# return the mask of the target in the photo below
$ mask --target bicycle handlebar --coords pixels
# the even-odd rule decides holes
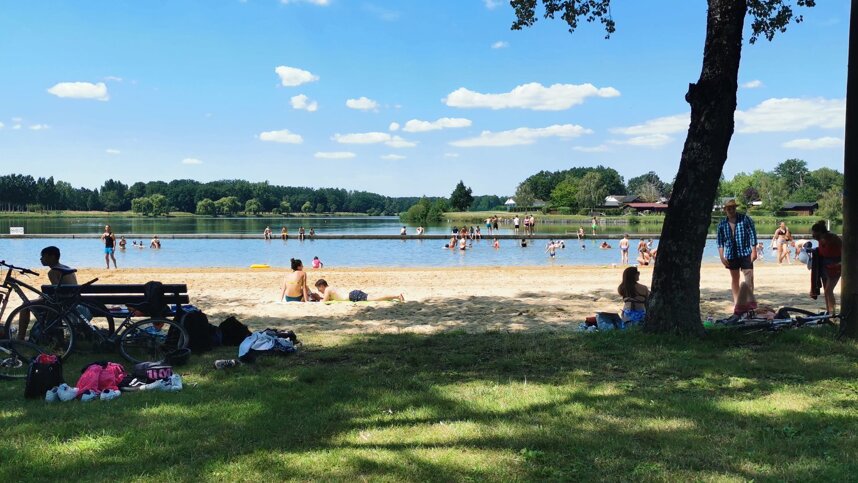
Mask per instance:
[[[6,263],[5,260],[0,260],[0,266],[4,266],[11,270],[15,270],[21,272],[19,273],[37,276],[40,275],[36,272],[26,268],[14,266]]]

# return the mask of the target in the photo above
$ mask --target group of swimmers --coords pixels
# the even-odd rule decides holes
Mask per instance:
[[[307,277],[302,261],[294,258],[290,260],[291,271],[285,275],[281,286],[281,292],[277,302],[324,302],[347,301],[353,302],[374,301],[397,301],[404,302],[403,294],[370,295],[363,291],[358,289],[348,291],[341,288],[330,286],[325,279],[319,279],[313,284],[319,293],[311,291],[308,286]],[[314,257],[314,268],[320,268],[321,262],[315,267],[319,257]]]
[[[307,236],[312,237],[316,235],[314,228],[310,227],[308,235],[303,226],[298,228],[298,239],[303,241]],[[263,231],[263,240],[271,240],[273,237],[273,233],[270,227],[271,226],[267,226]],[[284,240],[288,239],[288,230],[286,226],[282,226],[280,234],[280,238]]]
[[[127,241],[125,236],[121,236],[118,241],[109,224],[104,227],[104,231],[100,238],[104,244],[104,254],[106,267],[109,271],[111,260],[113,263],[114,269],[118,268],[116,263],[115,252],[116,248],[123,251],[127,249]],[[161,241],[155,234],[149,244],[149,248],[156,249],[161,249]],[[146,247],[141,239],[140,241],[132,241],[132,247],[142,249]]]

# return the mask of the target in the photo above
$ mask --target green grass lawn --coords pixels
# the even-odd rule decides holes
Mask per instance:
[[[187,387],[182,393],[129,393],[112,402],[50,404],[22,400],[23,383],[0,382],[1,442],[0,481],[212,480],[231,481],[326,480],[361,481],[576,481],[580,480],[733,481],[855,481],[858,464],[858,344],[834,342],[832,329],[800,329],[778,334],[716,334],[700,342],[632,333],[572,334],[568,332],[338,336],[306,333],[304,350],[298,355],[260,360],[256,365],[216,372],[210,364],[216,358],[233,357],[235,351],[224,348],[194,359],[182,369]],[[93,358],[77,356],[66,364],[65,376],[74,383],[83,364]]]

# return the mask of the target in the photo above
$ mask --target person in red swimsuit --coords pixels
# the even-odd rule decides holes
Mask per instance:
[[[812,226],[812,237],[819,242],[818,254],[821,258],[822,272],[822,280],[826,305],[826,309],[829,314],[834,314],[836,305],[835,302],[834,289],[841,277],[841,263],[842,241],[840,237],[833,233],[829,232],[824,221],[819,221]]]

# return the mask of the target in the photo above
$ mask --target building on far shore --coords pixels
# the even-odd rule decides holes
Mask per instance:
[[[784,211],[788,211],[795,212],[800,215],[812,216],[819,206],[817,202],[784,202],[782,209]]]
[[[539,199],[535,199],[531,202],[529,206],[520,206],[516,203],[515,199],[511,197],[504,204],[506,207],[507,211],[516,211],[537,210],[541,209],[546,206],[546,202]]]
[[[607,195],[604,201],[603,208],[621,208],[624,204],[637,202],[641,201],[639,196],[635,195]]]
[[[658,202],[654,203],[633,202],[623,204],[623,211],[629,214],[635,213],[636,214],[664,213],[668,207],[667,203]]]

